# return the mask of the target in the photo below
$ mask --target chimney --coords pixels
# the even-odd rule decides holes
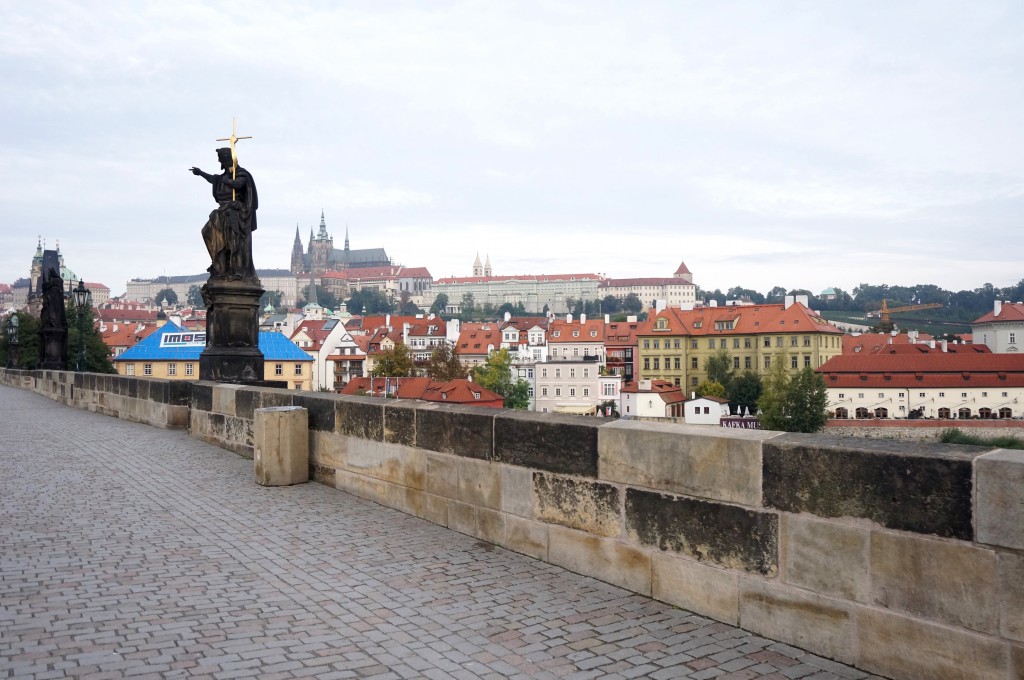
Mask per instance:
[[[891,345],[893,344],[893,337],[889,337],[891,338],[888,338],[888,344]]]
[[[789,309],[793,305],[795,300],[794,296],[790,295],[786,295],[784,299],[784,309]]]
[[[928,341],[928,345],[930,349],[935,349],[936,347],[936,342],[934,339],[930,339],[932,340]]]
[[[585,324],[586,322],[586,314],[581,314],[580,317],[580,322],[581,326]]]
[[[408,340],[410,325],[407,321],[403,325],[403,344],[408,345]]]
[[[572,323],[573,315],[569,312],[566,316],[566,321],[567,325]]]
[[[691,392],[691,399],[696,399],[696,394],[695,392]]]
[[[1002,301],[998,300],[994,300],[994,314],[995,316],[999,316],[1001,312],[1002,305]]]
[[[604,322],[605,324],[609,324],[610,322],[610,316],[609,314],[605,314],[604,317]]]
[[[636,315],[628,315],[627,318],[627,322],[630,323],[637,323],[638,321],[638,316]]]
[[[944,353],[948,352],[948,341],[946,340],[942,340],[941,343],[942,348],[942,352]]]
[[[809,297],[806,295],[799,295],[795,297],[795,301],[801,304],[805,307],[809,308]]]
[[[391,317],[390,313],[387,313],[385,319],[385,323],[384,325],[390,328],[391,324]]]
[[[714,299],[710,300],[709,305],[712,308],[717,308],[718,304],[717,300]]]

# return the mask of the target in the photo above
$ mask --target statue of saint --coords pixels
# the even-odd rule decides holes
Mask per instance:
[[[9,344],[16,345],[20,343],[20,321],[17,314],[11,314],[10,318],[7,325],[8,335],[8,340]]]
[[[43,283],[41,319],[43,329],[66,329],[67,327],[63,281],[56,269],[50,268],[46,274]]]
[[[252,233],[257,227],[256,213],[258,206],[258,199],[255,185],[251,174],[243,168],[238,166],[230,147],[216,149],[223,173],[213,176],[195,167],[190,168],[191,173],[202,177],[211,183],[213,196],[219,206],[210,213],[208,221],[202,229],[202,235],[211,258],[211,265],[208,269],[212,276],[229,280],[256,279],[256,274],[252,259]]]

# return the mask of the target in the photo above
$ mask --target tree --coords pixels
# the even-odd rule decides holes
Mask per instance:
[[[322,308],[333,310],[338,309],[340,305],[340,301],[336,295],[320,285],[314,284],[310,284],[302,288],[301,292],[302,304],[299,306],[305,306],[308,302],[310,298],[310,285],[315,286],[317,302]]]
[[[724,387],[728,387],[732,379],[733,371],[733,362],[728,350],[724,348],[720,348],[711,355],[707,360],[705,366],[708,381],[712,381],[718,383]],[[715,396],[726,396],[724,394]]]
[[[187,305],[195,309],[206,309],[205,301],[203,299],[201,289],[198,285],[193,284],[189,288],[187,293],[186,302]],[[266,305],[261,297],[261,308]]]
[[[694,389],[698,397],[713,397],[726,398],[727,393],[725,386],[718,382],[709,379],[702,382]]]
[[[468,372],[464,365],[459,361],[455,347],[446,341],[432,351],[427,369],[427,375],[435,380],[446,382],[451,380],[467,378]]]
[[[481,310],[481,315],[484,320],[490,320],[496,318],[496,310],[494,304],[489,302],[487,302],[482,305]]]
[[[785,356],[771,367],[764,381],[764,389],[757,406],[761,409],[760,422],[765,429],[793,432],[818,432],[826,423],[827,389],[823,378],[809,367],[804,368],[791,378],[785,367]]]
[[[277,311],[281,306],[283,295],[282,291],[268,291],[270,290],[264,292],[259,301],[260,309],[264,309],[268,304]],[[191,288],[190,290],[190,296],[191,294]]]
[[[19,360],[17,368],[32,370],[38,368],[40,361],[40,354],[41,350],[39,333],[41,324],[39,318],[25,312],[15,312],[19,320]],[[10,355],[9,338],[7,332],[7,317],[4,317],[0,325],[0,366],[6,367]]]
[[[474,310],[474,294],[466,292],[462,297],[460,303],[460,311],[461,309],[460,318],[464,321],[472,321]]]
[[[346,307],[349,313],[354,314],[386,314],[394,311],[394,304],[384,292],[376,288],[365,287],[357,291],[353,291],[351,297],[346,303]]]
[[[637,314],[644,309],[644,305],[636,293],[629,293],[622,302],[621,308],[629,314]]]
[[[608,295],[601,300],[601,309],[602,313],[615,314],[621,310],[622,306],[622,302],[616,296]]]
[[[783,302],[786,295],[786,288],[779,286],[774,286],[768,293],[766,297],[766,302],[771,303],[779,303]]]
[[[446,312],[446,308],[449,302],[449,296],[444,293],[439,293],[435,298],[435,299],[429,310],[432,313],[436,315],[441,315]]]
[[[177,294],[173,289],[168,287],[163,289],[158,292],[155,298],[155,304],[158,306],[162,306],[163,302],[166,301],[168,305],[172,306],[178,304],[178,298]]]
[[[503,319],[506,313],[511,316],[515,316],[518,311],[517,307],[510,303],[506,302],[497,308],[496,313],[499,319]]]
[[[757,291],[738,286],[729,289],[726,294],[728,298],[737,300],[746,299],[756,304],[763,304],[765,301],[765,296]]]
[[[402,343],[397,343],[393,349],[383,350],[378,356],[370,373],[372,377],[408,377],[415,375],[415,366],[412,354],[408,347]]]
[[[735,407],[738,414],[742,414],[745,408],[749,414],[754,414],[757,409],[757,404],[762,392],[762,381],[759,375],[748,369],[741,374],[733,377],[727,388],[727,396]]]
[[[416,304],[411,301],[411,293],[405,289],[401,294],[400,299],[400,304],[398,310],[399,314],[410,316],[414,316],[421,313],[420,309]]]
[[[511,366],[512,360],[510,353],[505,347],[491,354],[487,361],[483,364],[475,366],[472,370],[472,380],[483,387],[499,394],[504,398],[504,407],[508,408],[526,410],[529,405],[529,383],[522,379],[512,380]]]
[[[86,360],[85,371],[100,373],[116,373],[111,357],[111,350],[103,341],[94,323],[92,307],[82,311],[83,337]],[[79,343],[79,311],[73,300],[69,299],[66,304],[66,315],[69,328],[68,345],[68,370],[73,370],[77,362]]]
[[[823,378],[820,374],[814,372],[811,367],[806,367],[790,379],[787,394],[787,409],[790,427],[788,431],[809,433],[820,431],[827,421],[826,409],[828,399],[827,387]]]

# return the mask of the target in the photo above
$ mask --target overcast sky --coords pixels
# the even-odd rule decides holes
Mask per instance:
[[[384,247],[397,264],[427,267],[434,277],[469,275],[475,254],[489,255],[496,274],[603,273],[614,277],[669,276],[684,260],[702,288],[854,287],[860,283],[934,283],[950,289],[1011,285],[1024,277],[1024,2],[1011,1],[701,2],[234,2],[63,2],[0,0],[0,283],[26,276],[38,236],[59,244],[70,269],[121,294],[128,278],[199,273],[210,263],[199,232],[213,206],[208,184],[187,169],[218,170],[215,150],[237,116],[239,160],[255,177],[261,202],[253,256],[259,268],[286,268],[297,223],[304,243],[323,210],[338,248],[348,224],[352,248]]]

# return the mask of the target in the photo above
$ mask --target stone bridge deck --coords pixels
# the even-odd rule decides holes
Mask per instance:
[[[193,439],[182,431],[167,431],[71,409],[34,394],[0,386],[0,678],[119,677],[526,678],[866,678],[865,673],[488,544],[315,483],[287,488],[260,488],[253,483],[252,462]]]

